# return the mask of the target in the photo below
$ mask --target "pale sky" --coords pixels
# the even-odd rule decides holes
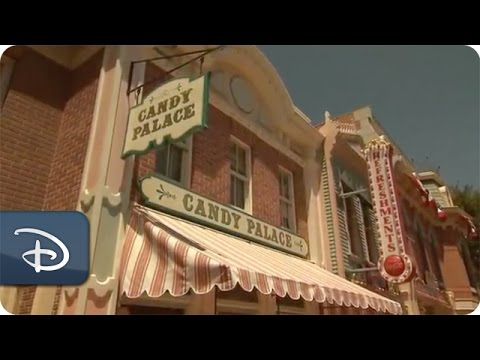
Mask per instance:
[[[316,123],[322,121],[327,110],[334,116],[368,105],[372,107],[374,115],[407,156],[414,159],[415,164],[424,163],[427,156],[435,167],[440,166],[440,175],[450,184],[470,184],[478,187],[480,182],[480,162],[479,57],[473,49],[458,45],[440,45],[436,46],[418,45],[407,46],[393,45],[366,46],[334,45],[258,45],[278,71],[296,105]]]

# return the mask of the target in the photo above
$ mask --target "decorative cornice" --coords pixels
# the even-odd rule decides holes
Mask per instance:
[[[388,141],[384,135],[382,135],[370,141],[366,144],[365,148],[367,149],[373,147],[381,146],[385,146],[386,147],[391,146],[391,143]]]
[[[87,212],[93,204],[96,197],[100,194],[102,199],[108,206],[112,208],[116,208],[120,206],[122,201],[121,194],[120,192],[112,192],[109,187],[105,185],[100,190],[96,187],[91,193],[89,189],[84,189],[80,196],[79,200],[83,211]]]

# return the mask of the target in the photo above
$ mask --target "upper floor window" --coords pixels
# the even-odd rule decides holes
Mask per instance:
[[[372,206],[368,202],[363,199],[360,199],[362,208],[366,239],[368,251],[368,260],[373,263],[377,264],[379,257],[379,250],[377,241],[376,236],[376,226],[375,217]]]
[[[417,265],[419,273],[419,275],[425,283],[427,281],[427,277],[426,273],[431,271],[430,269],[426,251],[425,248],[425,239],[422,231],[420,229],[418,224],[418,226],[415,233],[416,237],[415,246],[415,256],[417,261]]]
[[[360,258],[363,258],[365,254],[364,254],[362,246],[362,235],[365,231],[363,222],[363,216],[361,216],[361,209],[358,208],[358,199],[357,195],[349,195],[344,198],[345,210],[346,226],[348,230],[350,252]],[[352,192],[352,189],[349,187],[342,181],[342,186],[343,194],[347,194]]]
[[[183,141],[173,143],[169,143],[157,150],[156,163],[156,172],[176,182],[185,186],[188,186],[190,181],[191,155],[191,149],[192,137]]]
[[[280,194],[280,205],[281,223],[281,227],[288,229],[294,232],[295,230],[295,218],[294,197],[294,193],[293,178],[292,173],[284,169],[280,168],[279,174]]]
[[[243,210],[251,213],[250,188],[250,148],[235,138],[232,138],[230,146],[230,175],[231,180],[230,191],[230,204]]]
[[[345,225],[347,232],[349,241],[348,245],[350,253],[355,256],[351,259],[355,262],[359,260],[376,264],[379,258],[379,245],[377,241],[376,225],[375,214],[371,205],[361,195],[357,193],[344,182],[341,180],[341,189],[344,196],[338,200],[344,205],[345,217]]]

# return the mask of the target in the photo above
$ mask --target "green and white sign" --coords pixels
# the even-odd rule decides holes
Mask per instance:
[[[209,98],[209,82],[210,72],[196,79],[182,78],[175,79],[163,84],[143,99],[142,103],[130,109],[128,119],[127,130],[122,157],[124,159],[131,155],[137,155],[145,153],[155,146],[160,146],[166,141],[179,141],[193,132],[206,128]]]
[[[185,218],[252,241],[290,253],[303,257],[308,254],[308,247],[306,241],[302,238],[284,229],[268,224],[232,207],[221,204],[195,193],[154,175],[148,175],[140,180],[139,185],[146,204],[176,216]]]

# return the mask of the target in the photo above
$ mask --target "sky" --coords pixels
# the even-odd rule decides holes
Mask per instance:
[[[332,116],[339,115],[367,105],[371,106],[375,117],[404,153],[418,165],[428,163],[434,168],[440,167],[440,175],[450,185],[469,184],[478,188],[480,183],[480,119],[479,92],[480,76],[478,55],[471,47],[456,45],[440,45],[436,46],[418,45],[407,46],[393,45],[364,46],[356,45],[260,45],[258,46],[274,66],[282,79],[294,103],[315,123],[323,121],[325,111],[329,111]]]

